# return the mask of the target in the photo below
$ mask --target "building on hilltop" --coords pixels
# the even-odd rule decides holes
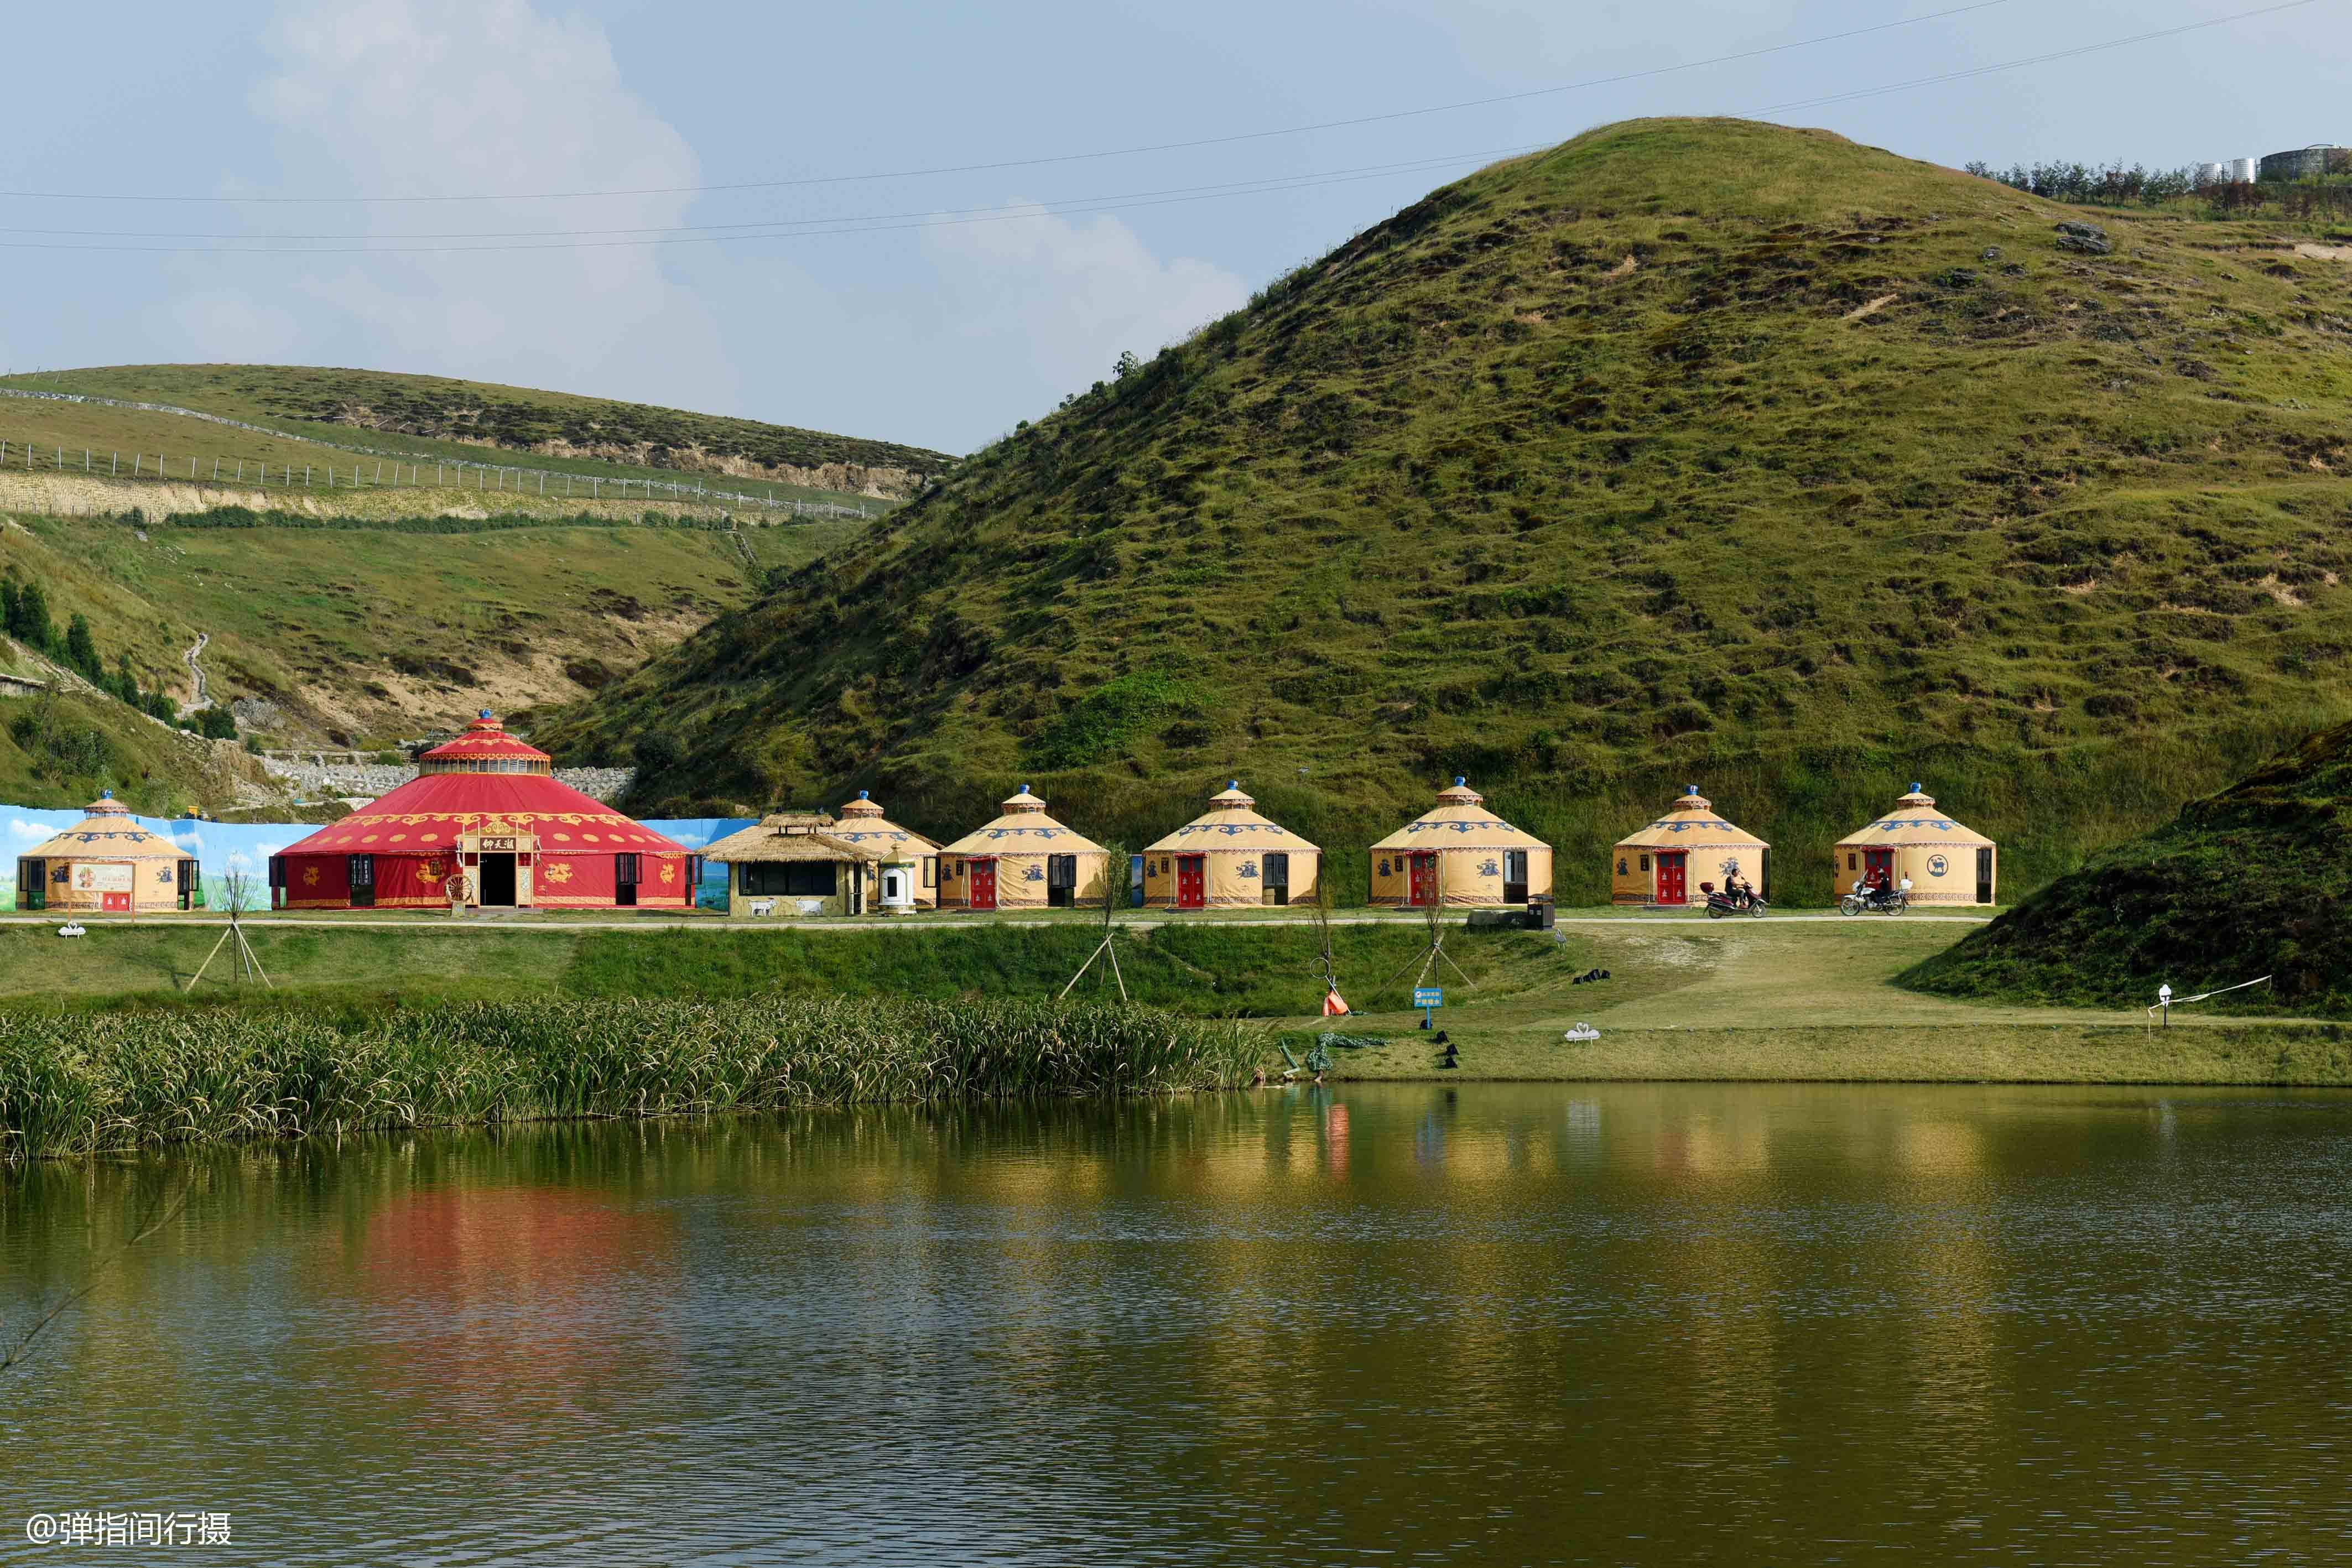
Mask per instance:
[[[698,855],[553,778],[550,755],[511,737],[486,708],[459,737],[420,755],[419,776],[284,850],[270,861],[271,907],[294,909],[426,908],[458,903],[482,908],[694,907],[700,872]]]
[[[1436,901],[1447,905],[1489,905],[1524,904],[1531,895],[1549,896],[1552,887],[1552,850],[1547,843],[1499,819],[1484,806],[1484,799],[1458,775],[1430,811],[1370,846],[1370,904],[1381,907],[1425,907]]]
[[[169,840],[143,829],[109,789],[85,808],[85,820],[30,848],[17,859],[17,905],[20,910],[131,915],[188,911],[203,905],[197,859]]]
[[[2326,143],[2316,143],[2302,148],[2273,152],[2260,159],[2255,178],[2263,183],[2285,183],[2352,173],[2352,149]]]
[[[1996,902],[1997,847],[1993,841],[1936,810],[1936,802],[1916,781],[1890,812],[1837,843],[1833,850],[1832,893],[1846,894],[1860,881],[1895,883],[1906,878],[1911,881],[1910,902],[1923,904],[1990,905]]]
[[[1027,785],[1002,803],[1003,815],[939,850],[938,908],[982,912],[1003,909],[1073,906],[1098,902],[1107,892],[1108,852],[1046,814],[1045,802],[1031,794]]]
[[[1319,879],[1320,848],[1256,812],[1254,799],[1242,791],[1237,779],[1211,798],[1210,810],[1150,845],[1143,852],[1144,904],[1179,910],[1280,904],[1314,899]]]
[[[708,846],[704,859],[730,866],[730,915],[766,918],[910,912],[937,904],[938,845],[890,821],[863,790],[856,800],[844,806],[839,819],[821,813],[780,813]]]
[[[1687,904],[1703,883],[1712,882],[1720,888],[1736,873],[1754,885],[1759,894],[1769,898],[1769,845],[1718,816],[1694,783],[1675,800],[1667,814],[1619,841],[1612,850],[1612,903],[1617,904],[1679,906]]]

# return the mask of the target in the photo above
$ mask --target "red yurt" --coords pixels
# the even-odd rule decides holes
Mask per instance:
[[[698,856],[553,778],[550,756],[507,734],[487,709],[463,735],[420,756],[420,776],[287,848],[268,863],[273,908],[316,909],[446,907],[454,899],[477,907],[602,908],[638,906],[693,907],[699,875]]]

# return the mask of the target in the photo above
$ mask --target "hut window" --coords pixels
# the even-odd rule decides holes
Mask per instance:
[[[1289,858],[1286,852],[1267,852],[1263,858],[1263,882],[1267,888],[1286,888],[1289,884]]]
[[[1503,855],[1504,881],[1503,899],[1505,903],[1523,903],[1527,900],[1528,877],[1527,852],[1518,850],[1507,850]]]
[[[1640,872],[1646,875],[1652,869],[1650,857],[1647,852],[1643,852],[1639,857]]]
[[[935,888],[937,884],[939,862],[937,857],[928,856],[922,858],[922,885],[926,888]]]
[[[353,854],[347,857],[347,871],[350,894],[349,902],[352,907],[372,907],[375,902],[373,854]]]
[[[741,869],[744,893],[757,896],[832,897],[837,893],[837,865],[832,862],[764,862],[745,863]]]
[[[1850,852],[1847,858],[1847,870],[1852,871],[1857,869],[1857,862],[1855,853]]]
[[[1076,883],[1076,854],[1052,854],[1047,857],[1047,881],[1049,888],[1074,888]]]

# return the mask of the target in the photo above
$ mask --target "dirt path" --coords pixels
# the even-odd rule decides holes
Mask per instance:
[[[193,674],[195,695],[192,704],[183,706],[182,712],[186,715],[199,712],[210,706],[206,678],[197,660],[209,642],[209,633],[200,631],[196,641],[184,654],[184,660]]]

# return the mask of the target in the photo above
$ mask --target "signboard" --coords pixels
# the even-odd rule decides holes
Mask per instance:
[[[479,849],[483,852],[515,852],[519,846],[519,841],[513,837],[484,837],[479,840]]]
[[[77,891],[130,894],[134,888],[134,866],[125,863],[97,863],[79,862],[74,866],[72,885]]]
[[[1419,1009],[1431,1009],[1444,1006],[1442,988],[1431,987],[1416,987],[1413,992],[1412,1006]]]

